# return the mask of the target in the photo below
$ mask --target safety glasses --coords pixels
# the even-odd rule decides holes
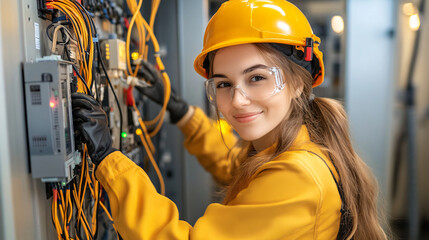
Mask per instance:
[[[281,91],[285,86],[285,85],[280,68],[276,67],[257,66],[257,67],[252,68],[244,73],[241,79],[235,81],[223,76],[216,76],[205,81],[205,86],[208,99],[213,104],[217,104],[218,107],[226,104],[230,104],[237,89],[242,95],[251,100],[264,100],[273,96]]]

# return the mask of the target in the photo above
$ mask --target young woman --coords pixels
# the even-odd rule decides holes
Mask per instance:
[[[93,162],[98,165],[96,175],[108,194],[115,224],[123,239],[387,239],[378,221],[376,205],[377,187],[369,169],[354,151],[349,138],[346,115],[340,103],[333,100],[313,97],[312,88],[323,82],[324,71],[322,53],[318,50],[319,40],[313,33],[305,16],[293,5],[283,0],[247,1],[232,0],[223,4],[208,24],[204,40],[204,49],[195,61],[196,71],[208,79],[205,83],[208,98],[215,106],[219,116],[223,117],[241,137],[239,141],[231,131],[221,135],[213,122],[199,108],[191,107],[177,97],[172,97],[168,105],[172,121],[180,127],[185,137],[185,146],[215,178],[219,182],[227,186],[224,202],[209,205],[204,215],[192,226],[179,219],[177,208],[172,201],[158,194],[145,172],[121,153],[112,148],[106,117],[100,106],[87,95],[73,94],[74,115],[77,129],[81,131]],[[160,76],[150,65],[145,64],[145,72],[153,87],[138,89],[156,102],[162,102],[162,88]]]

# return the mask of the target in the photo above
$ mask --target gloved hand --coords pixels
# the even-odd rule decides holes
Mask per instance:
[[[87,144],[89,154],[93,163],[97,165],[109,154],[117,150],[112,147],[112,141],[108,124],[107,116],[99,103],[90,96],[82,93],[71,93],[73,112],[74,128],[78,133],[77,139],[82,141]]]
[[[152,85],[147,87],[135,86],[138,91],[142,94],[146,96],[157,104],[162,105],[164,101],[164,88],[162,83],[163,81],[162,77],[158,70],[150,63],[142,60],[142,66],[138,73],[142,77],[148,81]],[[167,105],[167,109],[170,114],[170,119],[171,123],[175,124],[188,112],[189,106],[185,101],[171,92],[169,101]]]

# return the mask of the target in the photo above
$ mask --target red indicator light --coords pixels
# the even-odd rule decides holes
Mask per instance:
[[[55,107],[55,103],[52,101],[50,101],[50,104],[49,104],[51,108],[54,108]]]

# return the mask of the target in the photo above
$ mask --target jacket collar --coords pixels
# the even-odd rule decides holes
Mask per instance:
[[[301,125],[301,127],[290,148],[288,149],[302,149],[303,147],[311,142],[307,127],[305,125]],[[274,152],[277,145],[277,143],[276,143],[271,146],[257,153],[257,155],[264,154],[272,152]]]

